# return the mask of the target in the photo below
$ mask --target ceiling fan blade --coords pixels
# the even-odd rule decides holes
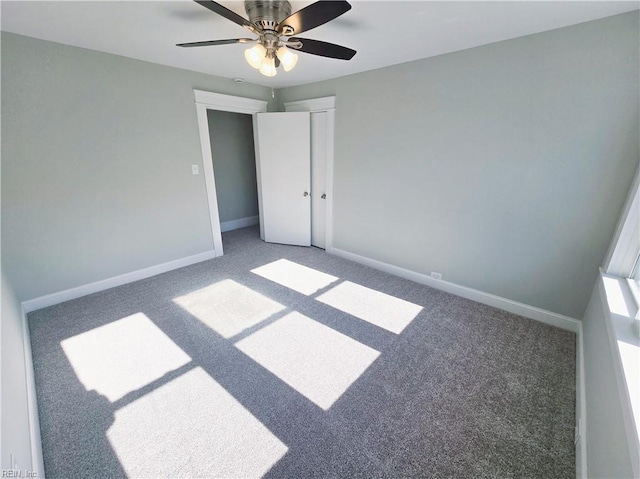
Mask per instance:
[[[322,0],[314,3],[292,14],[281,22],[276,29],[279,33],[283,33],[287,35],[299,34],[324,24],[338,17],[351,9],[351,5],[346,1],[326,1]],[[286,27],[290,27],[293,31],[290,30]]]
[[[326,42],[296,37],[288,39],[291,42],[297,42],[301,43],[301,47],[299,48],[292,46],[295,50],[311,54],[337,59],[349,60],[356,54],[355,50],[342,46]]]
[[[246,43],[255,42],[256,40],[248,38],[240,38],[236,39],[229,39],[206,41],[186,43],[177,44],[176,46],[183,47],[193,47],[208,46],[223,45],[241,43]]]
[[[237,24],[246,28],[254,33],[259,34],[259,31],[253,23],[241,16],[230,10],[218,3],[214,1],[210,0],[194,0],[195,2]]]

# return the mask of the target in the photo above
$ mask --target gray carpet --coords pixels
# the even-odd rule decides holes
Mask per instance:
[[[573,438],[575,385],[575,338],[574,334],[420,285],[332,256],[319,250],[261,243],[255,227],[224,234],[225,256],[31,313],[29,318],[46,477],[256,477],[279,478],[338,477],[575,478]]]

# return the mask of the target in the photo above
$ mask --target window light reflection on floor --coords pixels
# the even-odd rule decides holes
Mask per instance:
[[[276,376],[323,409],[328,410],[331,406],[364,372],[379,356],[379,352],[359,342],[297,312],[293,312],[234,344],[237,348]]]
[[[64,340],[61,345],[79,380],[88,391],[93,390],[105,396],[112,402],[160,378],[167,373],[190,362],[191,358],[167,336],[144,313],[137,313]]]
[[[285,259],[281,259],[252,270],[251,272],[303,294],[307,295],[311,295],[337,281],[339,278],[296,263]]]
[[[279,312],[284,310],[285,306],[262,295],[232,280],[224,280],[214,284],[174,299],[173,301],[213,330],[225,338],[230,338]]]
[[[116,411],[114,423],[107,430],[107,437],[121,464],[129,477],[261,477],[286,454],[288,448],[237,400],[201,368],[196,367]]]
[[[358,318],[397,334],[401,333],[407,325],[411,323],[422,310],[421,306],[351,282],[345,281],[315,299]]]

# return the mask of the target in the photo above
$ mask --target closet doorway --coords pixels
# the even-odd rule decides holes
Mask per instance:
[[[321,156],[325,163],[315,162],[313,166],[309,165],[314,171],[312,181],[315,185],[310,193],[314,195],[312,219],[309,223],[309,229],[313,231],[313,244],[330,252],[332,248],[333,170],[333,142],[335,97],[322,98],[285,103],[286,112],[309,112],[312,119],[310,131],[311,141],[309,148],[312,157]],[[267,101],[264,101],[194,90],[203,160],[203,165],[210,216],[213,246],[216,256],[223,255],[222,236],[222,226],[218,201],[212,155],[211,135],[209,129],[208,110],[214,110],[248,114],[252,115],[255,144],[256,174],[261,235],[264,240],[264,222],[270,219],[265,217],[262,201],[260,155],[259,135],[257,131],[257,113],[266,114]],[[324,179],[324,188],[319,184]],[[277,113],[273,115],[286,115],[286,113]]]
[[[311,244],[331,253],[333,246],[333,190],[334,148],[335,102],[335,96],[325,97],[288,102],[284,103],[286,112],[310,112],[311,180]]]
[[[258,168],[258,195],[260,200],[261,222],[261,237],[263,241],[302,246],[315,246],[322,249],[326,249],[327,197],[327,112],[290,111],[283,113],[260,113],[256,115],[255,127],[256,149],[256,164]],[[287,133],[286,142],[283,142],[282,131]]]

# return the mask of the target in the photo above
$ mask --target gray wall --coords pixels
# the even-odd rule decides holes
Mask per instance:
[[[270,89],[246,83],[239,85],[230,80],[2,32],[2,264],[21,301],[211,250],[212,243],[203,175],[192,176],[190,164],[202,164],[193,88],[266,100],[270,99]]]
[[[12,466],[10,459],[12,454],[20,469],[31,469],[32,461],[31,457],[29,420],[26,395],[27,385],[25,371],[23,329],[21,308],[11,285],[7,279],[3,268],[1,276],[1,383],[2,390],[1,397],[2,402],[1,415],[1,450],[0,467],[4,470],[10,470]]]
[[[589,478],[633,478],[632,465],[624,425],[623,418],[613,362],[613,357],[605,325],[605,314],[599,291],[596,283],[583,320],[583,337],[585,381],[585,395],[587,431],[587,465]]]
[[[441,272],[445,280],[576,318],[582,317],[600,265],[611,238],[639,158],[639,60],[638,13],[632,13],[329,81],[278,90],[280,102],[336,95],[334,247],[424,273]]]
[[[252,116],[247,114],[208,110],[208,118],[216,188],[220,221],[224,222],[258,215],[258,207],[255,156],[253,134]]]

